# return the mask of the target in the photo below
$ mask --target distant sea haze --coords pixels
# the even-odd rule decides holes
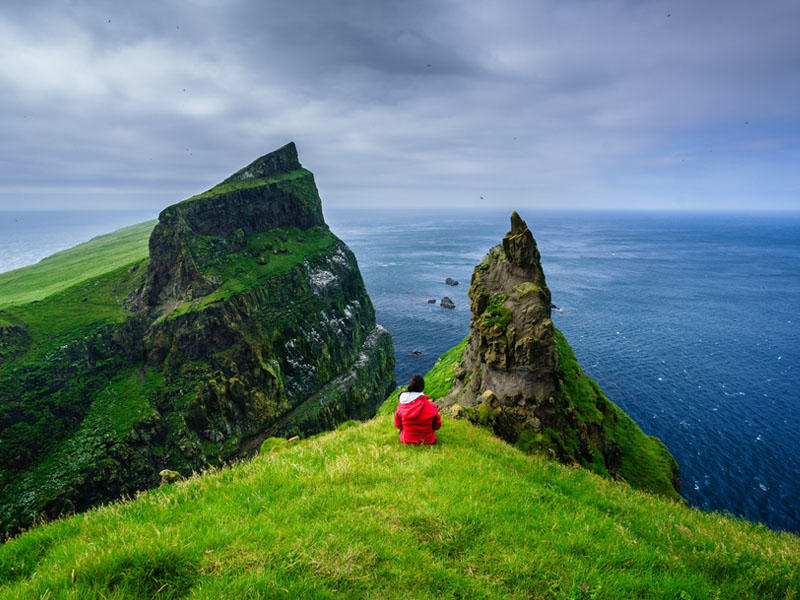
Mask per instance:
[[[157,217],[157,211],[0,211],[0,272],[4,272],[34,263],[56,252],[66,249],[95,237],[125,226],[149,220]]]
[[[537,240],[553,302],[561,309],[553,313],[553,321],[565,334],[587,374],[596,379],[607,396],[637,421],[643,431],[663,440],[680,465],[684,495],[693,505],[743,516],[776,528],[800,532],[800,318],[795,312],[800,304],[800,216],[572,213],[539,212],[518,207]],[[405,383],[411,374],[427,372],[440,354],[457,343],[468,333],[470,315],[467,291],[473,267],[490,247],[498,243],[509,227],[509,213],[458,213],[326,211],[329,226],[354,250],[376,310],[378,322],[388,328],[395,341],[398,382]],[[154,212],[126,213],[97,212],[73,213],[0,213],[0,271],[21,267],[93,236],[155,217]],[[453,299],[457,308],[448,311],[437,304],[444,295]],[[447,276],[460,281],[456,287],[444,284]]]

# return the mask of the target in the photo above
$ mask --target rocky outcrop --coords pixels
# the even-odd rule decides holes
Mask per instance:
[[[470,338],[462,365],[465,372],[472,369],[473,375],[466,384],[473,395],[488,389],[507,400],[506,420],[513,420],[517,429],[534,413],[542,415],[551,411],[557,396],[556,355],[553,339],[553,324],[550,318],[550,296],[541,267],[539,253],[531,232],[515,211],[512,216],[512,228],[503,240],[502,247],[494,247],[475,269],[468,293],[472,315]]]
[[[221,185],[249,180],[266,179],[302,169],[294,142],[290,142],[284,146],[266,155],[262,156],[224,180]]]
[[[394,387],[394,357],[391,337],[377,322],[353,253],[326,226],[313,174],[301,167],[293,142],[248,165],[210,190],[163,210],[149,240],[150,260],[115,274],[112,302],[123,302],[128,311],[113,324],[104,324],[89,335],[81,331],[37,364],[23,364],[0,376],[10,394],[18,391],[47,410],[48,395],[56,392],[70,410],[70,420],[53,427],[56,436],[47,447],[34,447],[0,468],[0,530],[13,531],[38,516],[78,511],[103,501],[159,484],[158,473],[167,468],[183,475],[251,453],[265,436],[311,435],[349,419],[368,419]],[[0,330],[0,349],[28,342],[25,327]],[[22,427],[19,447],[25,449]]]
[[[446,296],[441,299],[440,304],[442,308],[450,309],[454,309],[455,308],[455,304],[454,303],[449,297]]]
[[[511,215],[511,229],[499,245],[491,249],[474,270],[470,287],[471,329],[463,356],[455,370],[450,391],[438,404],[448,414],[465,416],[492,429],[508,442],[566,463],[577,463],[601,473],[628,480],[631,484],[674,497],[679,497],[680,482],[676,463],[658,440],[644,435],[630,418],[608,400],[596,384],[583,374],[563,336],[554,327],[551,317],[551,297],[540,262],[540,255],[532,233],[516,212]]]
[[[209,191],[164,209],[150,238],[150,262],[145,286],[140,294],[144,306],[157,307],[168,302],[207,295],[219,286],[220,281],[202,269],[202,264],[214,249],[198,242],[207,237],[231,241],[234,245],[251,235],[281,228],[294,227],[305,230],[315,227],[325,227],[318,193],[311,173],[300,166],[294,142],[258,159]]]
[[[30,336],[26,329],[18,326],[9,325],[7,326],[0,326],[0,360],[11,357],[23,351],[30,341]]]

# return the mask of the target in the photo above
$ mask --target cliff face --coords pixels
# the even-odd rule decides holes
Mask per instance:
[[[595,382],[584,375],[563,335],[555,329],[551,317],[551,297],[540,262],[540,257],[533,235],[519,215],[515,212],[511,218],[511,228],[500,245],[493,248],[475,268],[468,294],[472,313],[471,330],[448,394],[438,403],[450,412],[490,426],[500,437],[529,451],[541,453],[567,463],[577,463],[600,473],[627,480],[634,486],[679,498],[680,482],[677,465],[661,442],[643,434],[632,420],[606,398]]]
[[[206,295],[220,284],[201,267],[208,262],[208,240],[231,242],[234,247],[248,236],[273,230],[292,227],[306,230],[316,227],[325,228],[319,197],[312,174],[301,167],[294,143],[289,144],[258,159],[209,191],[167,208],[162,213],[150,239],[150,263],[142,299],[151,307],[171,301]],[[202,240],[206,242],[205,247],[198,244]]]
[[[0,529],[9,531],[25,525],[40,513],[51,517],[158,484],[158,471],[166,468],[186,473],[247,454],[267,435],[309,435],[332,427],[345,419],[369,417],[394,386],[393,344],[388,333],[375,323],[374,310],[352,253],[325,225],[313,175],[301,167],[292,143],[250,164],[211,190],[163,210],[149,240],[150,258],[109,275],[110,296],[104,302],[112,318],[87,318],[85,303],[78,327],[66,332],[50,352],[47,339],[31,339],[31,314],[43,305],[58,309],[59,298],[48,298],[36,306],[21,308],[4,328],[0,370],[0,398],[21,407],[15,421],[0,412],[0,434],[13,443],[1,445]],[[58,423],[38,447],[15,435],[20,428],[44,439],[35,419],[48,412]],[[57,418],[68,409],[69,419]]]

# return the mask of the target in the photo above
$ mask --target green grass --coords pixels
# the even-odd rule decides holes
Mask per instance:
[[[148,370],[142,375],[136,370],[132,369],[121,374],[98,394],[81,426],[82,430],[94,433],[100,432],[119,438],[128,433],[133,425],[145,419],[152,412],[147,398],[153,394],[154,390],[162,385],[162,373],[153,369]]]
[[[616,405],[608,400],[596,382],[584,374],[571,348],[562,333],[556,329],[554,333],[554,340],[559,359],[558,373],[565,391],[581,420],[587,423],[595,423],[603,427],[606,437],[616,444],[622,452],[621,464],[617,473],[635,487],[678,499],[680,498],[673,486],[671,474],[675,466],[674,460],[662,442],[654,437],[645,435],[634,421]],[[597,460],[591,465],[597,472],[604,473],[605,467],[596,455]]]
[[[6,307],[0,311],[0,324],[15,326],[24,331],[24,339],[17,343],[5,344],[0,337],[0,383],[3,400],[0,404],[0,431],[4,442],[0,448],[0,482],[5,469],[27,468],[54,444],[74,430],[84,415],[95,393],[107,385],[109,379],[128,364],[126,359],[111,347],[110,328],[130,317],[124,306],[125,299],[142,281],[146,268],[146,260],[134,267],[122,267],[59,291],[41,301]],[[0,490],[0,498],[6,495]]]
[[[445,419],[436,447],[401,447],[389,415],[276,450],[246,463],[142,494],[136,501],[119,503],[35,529],[0,547],[0,572],[6,575],[1,598],[333,598],[610,598],[742,598],[796,598],[800,583],[800,543],[796,536],[775,533],[762,526],[688,508],[598,476],[523,453],[467,422]]]
[[[266,280],[285,274],[305,261],[330,250],[339,240],[327,229],[317,227],[305,230],[293,227],[255,234],[244,238],[242,248],[235,251],[214,249],[214,244],[220,238],[200,237],[195,242],[195,255],[207,257],[203,267],[203,272],[212,274],[221,284],[214,292],[195,300],[184,302],[168,315],[173,318],[185,313],[203,309],[212,303],[224,301],[250,288],[263,285]]]
[[[157,221],[153,220],[124,228],[108,234],[96,237],[89,241],[69,249],[54,254],[33,265],[0,274],[0,308],[28,303],[43,299],[87,279],[95,278],[115,269],[142,260],[148,256],[148,239]]]
[[[30,338],[28,360],[33,352],[41,353],[54,349],[58,346],[83,338],[104,325],[122,322],[130,317],[130,312],[125,309],[124,302],[131,292],[142,283],[147,269],[147,261],[142,261],[105,271],[70,286],[53,286],[56,290],[41,301],[9,306],[0,309],[0,325],[12,325],[25,328]]]
[[[468,338],[464,340],[440,356],[432,369],[424,375],[425,385],[424,393],[434,401],[446,395],[453,385],[454,369],[461,361],[467,344]],[[395,411],[400,393],[406,389],[405,384],[395,390],[378,409],[378,415],[391,415]]]
[[[113,350],[110,329],[129,319],[131,314],[125,307],[126,298],[143,282],[147,267],[147,238],[154,223],[145,223],[114,232],[48,258],[35,265],[0,275],[0,296],[4,304],[0,310],[0,410],[0,484],[0,501],[8,499],[7,480],[10,472],[28,468],[61,440],[76,430],[94,397],[128,362]],[[10,336],[2,335],[4,329],[15,334]],[[36,300],[29,299],[49,294]]]
[[[132,426],[146,419],[152,412],[148,399],[161,383],[161,373],[151,370],[142,377],[136,369],[128,369],[120,372],[117,377],[93,394],[93,400],[76,430],[66,434],[44,457],[3,489],[0,499],[7,500],[11,499],[27,514],[37,514],[48,500],[56,498],[66,486],[81,482],[84,474],[101,461],[106,461],[107,467],[113,467],[108,458],[109,450],[122,443],[126,435],[130,433]],[[62,437],[64,432],[56,436],[55,429],[57,424],[53,422],[51,430],[52,437]],[[0,512],[0,517],[7,516]]]
[[[490,329],[496,326],[501,331],[505,332],[509,324],[513,319],[513,315],[511,311],[502,304],[508,299],[508,295],[500,295],[491,298],[487,307],[481,317],[484,327]]]
[[[141,494],[135,501],[121,502],[36,528],[0,546],[0,598],[337,598],[514,598],[558,600],[638,598],[688,599],[737,598],[797,599],[800,586],[800,539],[756,524],[698,510],[597,475],[587,469],[564,466],[509,446],[483,428],[445,418],[437,445],[427,448],[400,446],[391,416],[396,406],[396,391],[384,404],[376,418],[362,425],[351,421],[336,430],[290,446],[273,439],[257,459]],[[149,410],[146,404],[123,403],[120,410],[111,410],[117,396],[158,384],[129,371],[108,386],[79,431],[100,440],[113,440]],[[426,392],[436,399],[447,392],[466,345],[466,340],[443,355],[426,377]],[[575,374],[570,389],[586,384]]]
[[[305,179],[313,175],[306,168],[301,168],[269,178],[251,178],[225,183],[221,183],[202,193],[191,197],[179,203],[179,205],[194,201],[199,199],[210,198],[235,191],[247,189],[273,184],[285,184],[300,179]]]
[[[562,392],[567,396],[579,419],[585,423],[602,427],[605,437],[618,446],[622,454],[621,463],[615,473],[636,488],[656,493],[675,500],[682,500],[672,484],[673,469],[677,469],[674,459],[661,441],[654,437],[645,435],[634,421],[612,402],[608,400],[596,382],[584,374],[571,348],[562,333],[556,329],[554,333],[555,346],[559,359],[558,374],[562,384]],[[435,400],[446,395],[453,385],[455,368],[462,359],[468,337],[445,353],[425,376],[425,393]],[[573,430],[559,432],[545,428],[541,433],[523,429],[516,446],[525,452],[545,454],[546,447],[567,446],[571,456],[577,455],[578,433]],[[601,452],[596,447],[591,461],[584,461],[583,467],[605,476],[609,475]],[[405,388],[398,388],[379,409],[378,415],[393,414],[400,392]],[[476,413],[470,408],[464,409],[479,418],[479,422],[486,424],[490,418],[489,414],[480,415],[480,410],[487,411],[485,406]]]

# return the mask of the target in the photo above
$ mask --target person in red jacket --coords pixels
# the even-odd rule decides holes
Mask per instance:
[[[422,393],[424,389],[424,378],[420,375],[413,375],[410,380],[406,391],[400,394],[398,407],[395,416],[395,425],[400,431],[400,441],[405,444],[434,444],[437,438],[434,431],[441,428],[441,419],[437,407],[428,397]]]

